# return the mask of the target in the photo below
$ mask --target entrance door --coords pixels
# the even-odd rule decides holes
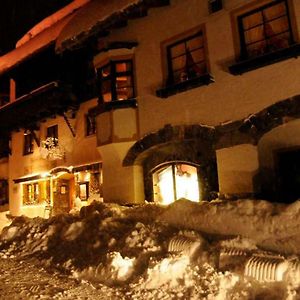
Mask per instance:
[[[279,197],[278,201],[280,202],[289,203],[293,202],[300,198],[300,149],[294,150],[278,153],[278,180],[279,194],[278,192]]]
[[[69,212],[71,208],[70,204],[70,180],[66,179],[57,179],[56,182],[56,188],[54,192],[53,203],[54,214],[67,213]]]

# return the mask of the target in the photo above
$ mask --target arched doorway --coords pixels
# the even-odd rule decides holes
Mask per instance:
[[[196,202],[198,202],[201,198],[198,170],[197,166],[186,162],[175,161],[173,162],[169,162],[159,166],[152,170],[153,181],[154,201],[163,204],[169,204],[179,199],[184,198]]]

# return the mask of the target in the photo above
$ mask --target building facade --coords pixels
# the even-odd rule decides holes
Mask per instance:
[[[300,63],[299,56],[300,3],[296,0],[230,0],[218,1],[180,0],[94,1],[87,2],[60,22],[64,22],[53,39],[55,45],[51,52],[58,61],[60,80],[71,87],[65,101],[61,97],[57,104],[39,110],[39,118],[24,119],[22,124],[7,126],[3,132],[10,135],[10,156],[0,161],[0,179],[8,181],[10,208],[13,214],[24,213],[24,197],[35,193],[36,187],[22,180],[44,172],[50,174],[37,190],[49,190],[52,207],[57,196],[57,203],[63,202],[55,190],[65,192],[64,181],[72,179],[67,190],[73,191],[68,201],[73,203],[78,195],[75,185],[82,183],[82,192],[87,189],[83,184],[86,180],[76,180],[78,166],[97,164],[101,166],[97,179],[104,201],[125,204],[140,204],[146,200],[167,204],[184,197],[193,201],[210,200],[218,197],[231,199],[251,197],[289,203],[299,199],[300,158],[299,122],[300,108]],[[55,135],[47,134],[47,128],[58,125],[58,141],[62,135],[62,145],[66,154],[63,159],[43,160],[40,152],[24,154],[25,149],[21,141],[28,130],[41,142]],[[16,94],[11,90],[24,81],[25,68],[19,64],[1,72],[4,76],[15,79],[10,85],[10,95]],[[83,131],[88,129],[83,117],[87,115],[93,116],[95,132],[92,138],[84,137]],[[31,71],[30,59],[24,61]],[[33,97],[32,103],[36,103],[39,94]],[[48,30],[60,26],[56,22]],[[51,99],[59,99],[56,93]]]

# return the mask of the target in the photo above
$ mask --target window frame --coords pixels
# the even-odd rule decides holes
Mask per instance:
[[[135,85],[135,81],[134,62],[132,58],[124,58],[122,59],[112,59],[107,62],[104,64],[100,65],[97,69],[97,77],[99,89],[99,97],[101,100],[101,102],[107,104],[107,103],[118,102],[128,101],[132,100],[136,98]],[[124,100],[118,99],[117,94],[117,82],[116,78],[120,76],[126,76],[131,77],[132,85],[132,97]],[[102,82],[108,81],[110,80],[111,82],[110,86],[111,96],[111,100],[109,101],[104,101],[103,97],[102,88]],[[119,63],[129,63],[130,65],[130,69],[129,71],[119,72],[116,71],[116,65]],[[102,69],[107,68],[105,67],[110,67],[110,75],[103,79],[101,73]]]
[[[289,5],[287,0],[277,0],[262,5],[255,8],[249,10],[237,16],[237,23],[239,35],[240,47],[240,60],[245,60],[249,58],[250,57],[249,52],[247,49],[247,45],[245,41],[245,31],[243,27],[243,19],[254,14],[261,12],[263,17],[263,22],[255,27],[262,25],[263,27],[264,35],[264,39],[261,41],[266,41],[270,38],[266,35],[265,30],[265,24],[270,23],[265,20],[262,12],[266,9],[273,7],[281,3],[284,3],[285,7],[286,14],[275,18],[275,19],[270,20],[272,21],[286,16],[288,21],[288,28],[286,32],[288,32],[290,37],[289,40],[289,45],[287,48],[295,43],[295,41],[292,23],[290,14]],[[272,50],[268,50],[265,54],[272,52]],[[285,48],[281,48],[279,49],[283,49]],[[258,55],[254,57],[254,58],[258,56]]]
[[[47,126],[46,133],[46,139],[51,138],[53,138],[53,142],[56,147],[58,144],[58,125],[56,124],[48,127]]]
[[[182,56],[184,55],[186,59],[188,54],[186,44],[190,41],[197,37],[202,37],[203,41],[201,47],[196,49],[196,50],[201,49],[203,49],[204,56],[204,60],[200,63],[204,62],[205,64],[205,69],[207,72],[207,60],[204,42],[204,35],[201,29],[198,32],[191,35],[185,37],[185,38],[178,40],[173,43],[166,46],[167,58],[168,71],[167,84],[168,86],[177,84],[180,82],[176,82],[174,78],[174,74],[175,72],[172,67],[172,61],[174,58],[172,60],[171,54],[172,48],[173,48],[181,44],[185,44],[185,54],[181,55]],[[187,79],[181,82],[192,80],[194,78],[200,77],[206,73],[205,71],[204,74],[199,75],[189,79]]]
[[[79,197],[81,201],[88,201],[90,193],[90,185],[89,181],[81,181],[83,182],[78,182],[78,199]],[[80,191],[81,186],[85,186],[85,193],[84,197],[80,197],[82,196],[81,193],[81,189]]]
[[[58,139],[58,125],[57,124],[47,127],[46,136],[46,138],[49,138],[50,137]]]
[[[195,88],[205,85],[209,85],[209,84],[214,82],[214,78],[210,73],[210,67],[208,47],[206,36],[206,32],[205,25],[203,24],[172,37],[169,39],[161,42],[162,71],[163,77],[163,87],[156,90],[156,96],[160,98],[167,98],[170,96]],[[173,46],[192,39],[195,36],[202,34],[203,44],[202,44],[204,55],[206,72],[200,75],[181,82],[172,82],[172,76],[170,75],[174,71],[171,69],[170,56],[168,49]]]
[[[245,5],[233,10],[231,13],[231,19],[233,35],[233,39],[235,54],[235,60],[232,64],[228,66],[228,71],[233,75],[241,75],[244,73],[264,67],[291,58],[297,58],[300,54],[300,49],[299,36],[297,28],[297,24],[295,16],[295,9],[294,4],[292,0],[262,0],[251,3]],[[286,12],[289,17],[290,34],[293,39],[293,44],[291,44],[287,47],[277,49],[273,51],[267,52],[261,55],[255,56],[249,58],[243,57],[242,52],[241,45],[241,41],[238,23],[238,17],[242,16],[246,14],[252,14],[255,10],[259,10],[263,7],[270,5],[274,5],[281,2],[285,2],[287,6]]]
[[[34,151],[34,141],[33,134],[31,132],[27,133],[24,132],[23,149],[23,153],[24,157],[26,155],[32,154]]]

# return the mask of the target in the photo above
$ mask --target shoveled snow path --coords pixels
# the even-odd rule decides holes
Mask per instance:
[[[37,261],[21,261],[9,258],[7,259],[0,258],[0,299],[11,300],[20,299],[24,300],[33,299],[81,299],[122,299],[113,290],[105,286],[101,286],[95,287],[89,283],[85,282],[81,282],[57,272],[48,272],[40,266],[39,266]]]

